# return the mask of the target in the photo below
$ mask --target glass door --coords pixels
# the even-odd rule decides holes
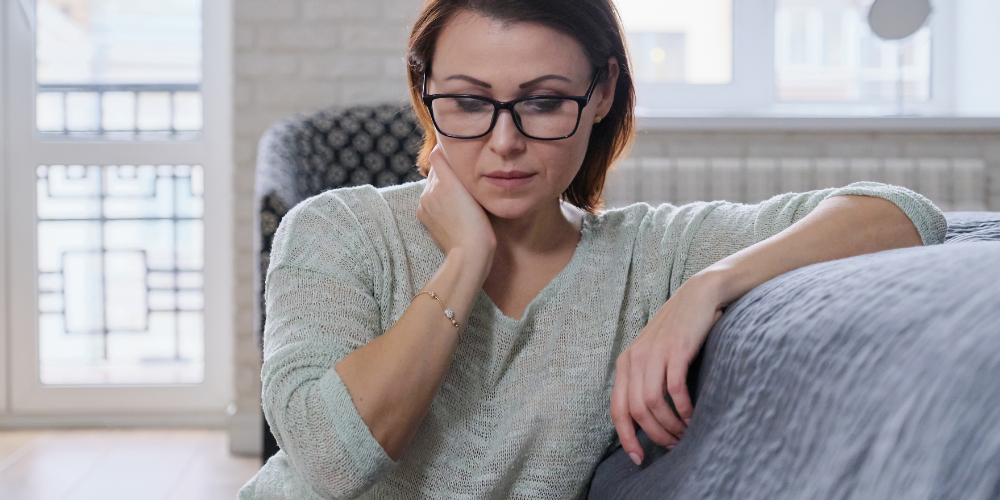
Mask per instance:
[[[139,418],[170,413],[182,421],[194,415],[221,420],[231,397],[232,348],[231,183],[229,84],[229,2],[190,0],[6,0],[7,148],[5,168],[8,305],[9,416],[44,414],[70,419],[82,414],[124,414]]]

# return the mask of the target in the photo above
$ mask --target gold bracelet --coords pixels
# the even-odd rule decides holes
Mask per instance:
[[[457,330],[460,330],[459,324],[454,318],[454,311],[447,308],[441,299],[436,293],[428,291],[422,291],[414,296],[414,299],[421,295],[426,294],[437,301],[441,306],[444,311],[444,313],[447,318],[453,325]]]

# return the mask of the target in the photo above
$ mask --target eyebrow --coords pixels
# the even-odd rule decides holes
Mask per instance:
[[[545,75],[527,82],[520,84],[519,88],[524,89],[536,85],[542,81],[551,80],[561,80],[569,83],[573,83],[570,79],[563,76],[551,74],[549,75]]]
[[[445,81],[454,80],[462,80],[467,81],[471,83],[488,89],[493,88],[490,84],[466,75],[453,75],[446,78],[445,77]]]
[[[561,80],[567,82],[572,83],[571,79],[559,75],[552,74],[548,75],[545,75],[519,85],[519,88],[523,89],[531,87],[547,80]],[[458,75],[453,75],[445,78],[445,81],[454,80],[463,80],[484,88],[491,89],[491,85],[487,83],[469,76],[460,74]]]

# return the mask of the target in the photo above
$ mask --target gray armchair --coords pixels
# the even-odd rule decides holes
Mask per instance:
[[[258,344],[262,349],[265,312],[263,300],[264,280],[268,265],[273,236],[282,218],[290,208],[307,198],[335,188],[366,184],[382,187],[422,179],[415,167],[415,160],[423,141],[423,130],[409,107],[386,104],[378,106],[360,106],[348,108],[330,108],[311,114],[295,117],[272,126],[262,137],[259,147],[255,184],[255,241],[256,327]],[[263,461],[279,450],[266,422],[263,427],[264,441]]]

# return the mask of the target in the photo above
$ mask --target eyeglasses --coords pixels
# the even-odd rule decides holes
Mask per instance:
[[[572,136],[577,130],[583,109],[587,106],[603,69],[597,69],[585,96],[563,96],[535,95],[504,102],[473,94],[427,94],[427,75],[425,71],[422,93],[422,99],[430,114],[436,129],[444,136],[461,139],[473,139],[482,137],[490,133],[496,124],[500,111],[504,109],[510,111],[515,126],[526,137],[538,140],[559,140]]]

